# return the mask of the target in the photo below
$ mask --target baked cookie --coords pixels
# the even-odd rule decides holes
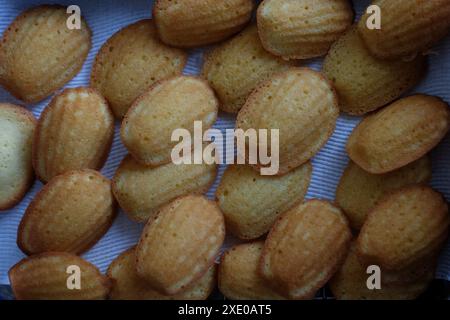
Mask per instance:
[[[49,183],[45,185],[30,204],[25,213],[18,228],[17,243],[20,249],[28,255],[52,251],[79,254],[84,252],[92,246],[104,235],[111,225],[116,214],[115,202],[111,190],[110,182],[99,173],[95,171],[87,170],[71,171],[55,177]]]
[[[31,161],[32,153],[32,141],[37,122],[32,113],[25,108],[7,103],[0,103],[0,210],[5,210],[14,207],[23,197],[32,184],[34,177]]]
[[[258,8],[257,15],[257,21],[259,34],[263,45],[266,50],[285,59],[306,59],[325,55],[334,41],[347,29],[351,26],[353,19],[353,12],[351,4],[348,0],[264,0]]]
[[[112,36],[102,47],[96,57],[91,74],[91,86],[99,91],[108,101],[115,116],[120,119],[124,116],[134,100],[153,84],[159,80],[181,74],[187,60],[187,53],[177,49],[168,47],[159,41],[154,25],[153,20],[141,20],[124,28]]]
[[[238,32],[246,25],[251,18],[253,7],[253,0],[185,0],[181,1],[163,0],[156,0],[153,10],[153,14],[159,35],[162,41],[170,46],[179,47],[193,47],[206,45],[221,41]]]
[[[28,103],[35,103],[45,98],[64,85],[80,71],[91,47],[91,31],[85,21],[81,18],[81,28],[72,30],[67,27],[68,14],[65,7],[57,5],[43,5],[26,10],[18,16],[6,30],[0,43],[0,85],[2,85],[16,97]]]
[[[450,109],[447,103],[439,98],[425,95],[414,95],[397,101],[380,111],[365,118],[353,131],[348,140],[347,149],[350,158],[358,165],[366,171],[375,174],[380,174],[389,172],[402,167],[422,157],[437,145],[450,129]]]
[[[51,102],[41,115],[38,123],[33,146],[33,166],[38,177],[45,183],[55,176],[71,170],[88,169],[100,170],[107,158],[114,134],[114,118],[105,100],[96,90],[89,88],[76,88],[65,90],[53,98]]]

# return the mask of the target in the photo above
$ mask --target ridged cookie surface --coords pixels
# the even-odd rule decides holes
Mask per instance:
[[[428,256],[438,250],[447,237],[450,220],[447,203],[441,194],[424,185],[415,185],[400,189],[382,198],[379,203],[369,214],[362,228],[357,240],[358,252],[366,263],[376,264],[388,270],[398,270],[404,268]]]
[[[359,25],[359,31],[367,46],[373,55],[381,58],[392,59],[418,54],[426,51],[434,44],[445,36],[450,31],[450,2],[447,0],[399,0],[395,1],[385,0],[375,0],[372,4],[380,6],[382,19],[381,29],[368,29],[366,23],[369,16],[368,13],[362,17]]]
[[[284,174],[304,163],[314,156],[327,141],[332,134],[334,130],[339,112],[337,97],[334,90],[328,81],[319,73],[307,68],[292,68],[287,71],[276,75],[259,85],[252,93],[237,117],[236,127],[245,131],[249,129],[269,129],[279,129],[279,175]],[[270,151],[270,138],[268,143]]]
[[[333,82],[339,97],[339,106],[341,111],[353,115],[361,115],[377,109],[395,100],[419,82],[425,73],[426,67],[426,58],[421,55],[407,61],[400,60],[388,61],[380,60],[371,56],[357,32],[356,28],[352,28],[336,41],[330,50],[323,63],[323,72]]]
[[[347,147],[348,154],[353,161],[366,171],[376,174],[389,172],[404,166],[422,157],[437,145],[450,129],[450,109],[447,103],[439,98],[425,95],[414,95],[397,101],[380,111],[365,118],[353,131],[348,140]]]
[[[198,78],[187,76],[178,76],[157,83],[135,101],[123,121],[121,129],[121,137],[124,144],[132,156],[141,163],[154,166],[171,162],[171,151],[179,142],[170,140],[175,129],[186,129],[192,134],[194,130],[194,121],[201,121],[203,130],[207,130],[216,121],[218,110],[218,102],[213,91],[206,82]]]
[[[94,170],[81,170],[79,171],[71,171],[55,177],[49,183],[45,185],[30,204],[25,213],[19,226],[17,243],[20,249],[27,254],[33,254],[52,251],[67,252],[79,254],[87,250],[99,240],[109,228],[116,214],[115,202],[111,190],[110,181]]]
[[[32,153],[32,145],[33,137],[37,122],[32,113],[22,107],[6,103],[0,103],[0,210],[5,210],[14,206],[22,199],[32,183],[34,174],[31,163]]]
[[[431,168],[431,160],[426,156],[404,167],[385,174],[370,174],[351,161],[345,170],[337,188],[336,195],[336,200],[338,204],[345,212],[353,228],[359,230],[362,226],[368,213],[385,193],[405,186],[411,184],[428,182],[431,178],[432,169]]]
[[[156,167],[150,167],[140,164],[129,155],[122,162],[113,178],[112,187],[113,192],[121,208],[134,220],[142,222],[152,218],[161,207],[176,198],[191,193],[196,193],[200,194],[206,192],[216,177],[216,165],[200,164],[184,164],[176,165],[172,163]]]
[[[123,118],[132,103],[154,83],[162,79],[181,74],[187,59],[187,54],[180,50],[166,46],[159,40],[152,20],[142,20],[124,28],[112,36],[102,47],[98,53],[93,66],[91,76],[91,86],[98,90],[108,100],[116,118]]]
[[[155,290],[142,279],[137,276],[136,269],[135,246],[120,254],[111,264],[108,269],[107,274],[113,283],[109,298],[113,300],[204,300],[208,298],[215,286],[216,280],[216,266],[214,265],[197,281],[188,288],[180,293],[171,296],[162,294]]]
[[[45,183],[55,176],[71,170],[88,169],[100,169],[106,160],[112,141],[114,133],[114,118],[104,98],[96,90],[89,88],[76,88],[65,90],[54,98],[41,115],[37,128],[33,148],[33,164],[36,174]]]
[[[15,298],[19,300],[91,300],[106,299],[111,287],[111,281],[105,276],[92,264],[75,255],[64,253],[49,252],[26,258],[22,260],[10,269],[9,273],[9,277],[11,285]],[[69,289],[73,285],[77,285],[76,281],[70,281],[71,275],[76,276],[77,268],[79,268],[80,282],[79,281],[80,289]]]
[[[185,0],[181,1],[163,0],[156,0],[153,10],[153,14],[159,35],[162,41],[169,45],[177,47],[192,47],[201,46],[217,42],[223,40],[240,31],[251,18],[252,10],[254,5],[252,0]]]
[[[147,222],[140,239],[136,250],[137,274],[144,279],[156,290],[164,294],[172,295],[181,292],[202,276],[212,265],[224,240],[225,230],[223,216],[216,204],[202,196],[190,195],[175,200],[160,210],[157,216]]]
[[[66,24],[68,17],[65,7],[53,5],[43,5],[25,11],[17,17],[4,33],[3,38],[0,42],[0,84],[18,98],[29,103],[37,102],[45,98],[71,80],[80,70],[86,58],[91,46],[91,32],[84,19],[81,19],[81,28],[70,30]]]
[[[243,239],[255,239],[267,233],[279,215],[286,211],[295,205],[302,202],[308,188],[312,171],[312,165],[308,162],[283,176],[263,176],[248,166],[240,165],[232,165],[228,167],[223,176],[216,192],[219,206],[224,214],[227,227],[233,234]]]
[[[237,300],[281,300],[286,299],[273,290],[259,274],[258,267],[264,245],[264,241],[256,242],[238,245],[231,248],[224,253],[219,266],[218,281],[219,289],[228,299]]]
[[[241,109],[252,90],[262,81],[267,79],[275,73],[287,70],[293,64],[276,57],[265,50],[262,45],[259,38],[257,29],[255,25],[251,25],[235,37],[228,41],[214,48],[205,55],[205,60],[202,71],[202,75],[209,83],[216,93],[221,103],[220,108],[227,112],[236,113]]]
[[[353,11],[349,0],[264,0],[258,8],[257,17],[258,29],[264,48],[275,55],[280,56],[286,59],[306,59],[325,55],[334,41],[352,24],[353,18]]]
[[[263,277],[268,280],[271,286],[286,297],[293,299],[310,299],[332,276],[345,257],[352,235],[346,219],[342,211],[328,202],[319,200],[311,200],[294,208],[282,215],[271,230],[265,243],[260,265],[260,271]]]

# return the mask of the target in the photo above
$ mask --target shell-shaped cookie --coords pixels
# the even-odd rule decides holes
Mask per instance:
[[[302,202],[308,188],[312,171],[312,165],[308,162],[283,176],[263,176],[248,166],[238,165],[229,166],[222,177],[220,184],[216,192],[218,203],[224,215],[227,227],[233,234],[243,239],[255,239],[267,233],[272,226],[279,215],[291,208],[297,204]]]
[[[398,270],[404,268],[428,256],[438,250],[447,237],[450,219],[447,203],[441,194],[424,185],[415,185],[400,189],[382,198],[379,203],[368,215],[357,240],[358,252],[367,263],[376,264],[388,270]]]
[[[115,203],[111,190],[110,182],[99,173],[92,170],[81,170],[79,171],[71,171],[55,177],[49,183],[45,185],[30,204],[25,213],[19,226],[17,242],[20,249],[27,254],[33,254],[52,251],[80,254],[95,244],[106,232],[112,223],[116,213]]]
[[[352,236],[348,223],[342,211],[328,202],[319,200],[310,200],[292,209],[280,217],[270,232],[266,241],[260,263],[260,271],[263,277],[268,280],[272,287],[285,296],[292,299],[310,299],[332,276],[345,256]]]
[[[347,145],[348,154],[352,160],[367,172],[378,174],[389,172],[404,166],[418,159],[427,153],[437,145],[450,129],[450,109],[447,103],[439,98],[425,95],[414,95],[397,101],[380,111],[365,118],[354,130],[349,138]]]
[[[323,72],[333,83],[339,97],[339,106],[341,111],[353,115],[361,115],[377,109],[395,100],[419,82],[425,73],[426,67],[426,58],[422,55],[408,61],[398,60],[390,61],[380,60],[372,57],[366,48],[356,29],[352,28],[334,43],[323,63]]]
[[[217,169],[215,164],[211,165],[205,164],[182,164],[178,165],[171,163],[156,167],[151,167],[145,166],[139,163],[131,156],[127,156],[120,165],[112,181],[112,188],[114,195],[120,206],[128,215],[131,219],[141,222],[146,221],[154,216],[159,209],[164,205],[178,197],[193,193],[201,194],[207,191],[215,179]]]
[[[372,174],[365,171],[351,161],[345,170],[337,188],[336,195],[336,200],[338,204],[344,211],[352,227],[357,230],[361,228],[369,211],[373,208],[383,195],[392,190],[411,184],[428,182],[431,178],[432,171],[430,159],[426,156],[404,167],[385,174]]]
[[[285,59],[306,59],[325,55],[334,41],[347,29],[351,26],[353,19],[353,11],[349,0],[264,0],[258,8],[257,17],[258,29],[262,43],[265,49],[270,52]]]
[[[376,0],[371,4],[379,6],[381,13],[381,29],[373,29],[367,27],[367,22],[371,20],[371,14],[365,14],[361,19],[359,25],[359,31],[368,48],[373,55],[384,59],[393,59],[420,53],[424,52],[441,39],[450,31],[450,2],[446,0],[421,0],[417,1],[405,0],[389,1],[391,0]]]
[[[32,167],[32,145],[33,137],[37,122],[32,113],[22,107],[6,103],[0,103],[0,210],[5,210],[13,207],[21,200],[32,183],[34,175]]]
[[[264,245],[264,241],[243,244],[232,247],[223,254],[219,267],[218,280],[219,289],[223,295],[232,300],[284,300],[285,298],[273,290],[259,274],[258,267]]]
[[[381,289],[370,290],[367,286],[367,281],[370,274],[367,273],[367,265],[365,265],[358,259],[356,247],[353,243],[350,250],[342,266],[329,282],[329,286],[334,296],[339,300],[411,300],[417,298],[420,294],[426,290],[433,278],[434,271],[430,269],[424,274],[413,282],[400,284],[381,284]],[[384,270],[381,270],[381,280],[386,276]],[[397,272],[397,277],[402,277],[401,273]]]
[[[214,48],[206,54],[202,71],[202,75],[209,83],[216,93],[221,103],[220,106],[221,110],[232,113],[236,113],[241,109],[252,90],[261,82],[267,79],[274,74],[280,72],[287,70],[293,64],[276,57],[269,53],[263,48],[259,38],[256,26],[252,25],[232,39]]]
[[[110,149],[114,133],[114,118],[104,98],[92,88],[76,88],[65,90],[54,98],[41,115],[35,136],[33,148],[33,164],[36,174],[45,183],[55,176],[71,170],[88,169],[99,170],[105,162]]]
[[[210,128],[217,118],[218,108],[218,102],[213,91],[206,82],[198,78],[187,76],[179,76],[159,82],[152,87],[135,101],[123,121],[121,129],[121,137],[124,144],[132,156],[141,163],[154,166],[171,162],[171,151],[179,142],[170,140],[175,129],[186,129],[192,134],[194,130],[194,121],[201,121],[203,130]]]
[[[187,59],[187,54],[179,49],[171,48],[161,43],[157,36],[153,20],[142,20],[124,28],[112,36],[102,47],[98,53],[91,71],[91,86],[99,91],[108,101],[116,118],[123,118],[133,101],[137,98],[149,87],[157,81],[170,77],[181,74]]]
[[[91,47],[91,32],[83,17],[81,21],[80,29],[68,29],[67,24],[68,16],[65,7],[53,5],[43,5],[25,11],[16,18],[3,34],[3,38],[0,42],[0,84],[18,98],[29,103],[38,102],[60,88],[75,76],[81,69]]]
[[[181,1],[163,0],[156,0],[153,10],[153,14],[159,35],[162,41],[169,45],[177,47],[193,47],[206,45],[221,41],[238,32],[247,24],[251,17],[254,4],[252,0],[185,0]]]
[[[92,264],[75,255],[67,253],[48,252],[26,258],[15,265],[9,270],[9,277],[11,285],[15,298],[19,300],[91,300],[106,299],[112,284],[109,278],[101,274],[99,270]],[[79,272],[80,281],[70,281],[70,275]]]
[[[136,274],[135,263],[136,265],[135,252],[135,247],[132,247],[119,255],[111,264],[108,269],[107,274],[113,281],[113,285],[110,293],[109,298],[113,300],[206,300],[211,293],[215,286],[216,280],[216,266],[214,265],[197,281],[193,283],[190,287],[178,294],[172,295],[164,295],[155,290]]]
[[[304,163],[314,156],[327,141],[332,134],[334,130],[339,112],[337,98],[334,90],[328,81],[319,73],[307,68],[292,68],[287,71],[276,75],[261,84],[254,90],[237,116],[236,127],[245,131],[249,129],[267,129],[269,133],[271,129],[279,130],[279,175],[284,174]],[[271,142],[268,138],[268,151],[271,147]],[[262,167],[260,163],[255,167]]]
[[[164,294],[172,295],[180,292],[187,288],[207,271],[213,263],[224,240],[225,230],[223,216],[216,204],[199,195],[190,195],[175,200],[160,210],[157,216],[148,221],[143,231],[136,250],[136,267],[138,276],[144,279],[156,290]]]

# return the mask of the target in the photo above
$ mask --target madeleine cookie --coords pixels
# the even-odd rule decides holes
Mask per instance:
[[[77,88],[73,89],[67,89],[55,97],[41,115],[37,128],[33,148],[33,164],[36,174],[45,183],[55,176],[71,170],[88,169],[100,169],[106,160],[112,141],[114,133],[114,118],[104,98],[96,90],[89,88]]]
[[[31,163],[32,153],[32,141],[37,122],[32,113],[22,107],[6,103],[0,103],[0,210],[5,210],[14,207],[23,197],[32,184],[34,175]]]
[[[306,59],[321,56],[326,54],[332,44],[345,30],[351,26],[353,19],[353,12],[351,4],[348,0],[264,0],[258,8],[257,17],[258,29],[262,43],[265,49],[270,52],[285,59]]]
[[[194,130],[194,121],[201,121],[203,130],[210,128],[216,120],[218,111],[218,102],[213,91],[206,82],[198,78],[187,76],[179,76],[159,82],[152,87],[135,101],[125,117],[121,127],[121,137],[124,144],[132,156],[142,164],[155,166],[171,162],[171,150],[180,142],[171,140],[172,132],[177,129],[186,129],[192,134]]]
[[[219,186],[216,192],[219,206],[224,214],[227,227],[233,234],[243,239],[255,239],[267,233],[279,215],[286,211],[295,205],[302,202],[308,188],[312,171],[312,165],[308,162],[285,175],[280,177],[272,176],[261,176],[259,173],[247,166],[239,165],[233,165],[228,167],[223,176]]]
[[[0,84],[18,98],[29,103],[35,103],[45,98],[61,87],[74,77],[81,69],[91,47],[91,32],[84,19],[81,19],[81,28],[70,30],[66,24],[68,17],[65,7],[54,5],[43,5],[25,11],[15,19],[5,32],[0,43]]]
[[[338,271],[329,282],[329,286],[334,296],[339,300],[411,300],[416,298],[425,291],[433,278],[434,273],[431,269],[413,282],[401,284],[381,284],[381,289],[369,289],[367,286],[367,281],[371,273],[367,273],[367,266],[361,263],[358,258],[355,245],[352,245],[349,253],[344,263]],[[381,279],[384,280],[385,272],[381,269]],[[397,275],[401,278],[401,272]]]
[[[153,217],[160,208],[164,205],[178,197],[193,193],[201,194],[207,191],[215,179],[217,170],[216,165],[200,164],[184,164],[176,165],[172,163],[156,167],[148,167],[140,164],[130,156],[126,156],[120,165],[112,181],[112,188],[114,195],[120,206],[128,215],[132,219],[140,222],[144,222]]]
[[[225,252],[222,257],[219,267],[218,280],[219,289],[223,295],[232,300],[281,300],[286,299],[271,289],[259,274],[258,269],[258,265],[265,242],[260,242],[248,243],[235,246]]]
[[[191,285],[203,275],[213,263],[224,240],[225,228],[222,214],[216,204],[199,195],[189,195],[175,200],[160,210],[157,216],[148,221],[143,231],[136,250],[136,267],[138,276],[144,279],[156,290],[167,295],[171,295],[179,293]]]
[[[352,235],[346,219],[342,211],[325,201],[317,200],[311,200],[294,208],[281,216],[271,230],[265,243],[260,263],[260,271],[263,277],[268,280],[271,286],[286,297],[293,299],[310,299],[331,277],[345,257]]]
[[[252,25],[232,39],[214,48],[205,55],[205,60],[202,71],[202,75],[209,83],[216,93],[221,103],[220,108],[224,111],[232,113],[236,113],[241,109],[252,90],[262,81],[267,79],[274,74],[288,69],[293,64],[276,57],[269,53],[263,48],[259,38],[256,26]]]
[[[250,129],[279,129],[279,176],[286,173],[306,162],[316,154],[333,133],[339,113],[337,97],[331,85],[320,73],[307,68],[292,68],[287,71],[276,75],[259,85],[252,93],[237,117],[236,128],[245,130]],[[262,167],[260,163],[256,167]]]
[[[169,45],[177,47],[193,47],[206,45],[221,41],[240,31],[251,18],[253,6],[253,0],[224,0],[220,1],[212,0],[185,0],[181,1],[163,0],[156,0],[153,10],[153,14],[159,35],[162,41]]]
[[[216,278],[216,266],[214,265],[197,281],[188,288],[180,293],[172,296],[162,294],[150,287],[147,283],[137,276],[135,266],[135,246],[120,254],[111,264],[108,269],[107,274],[113,283],[112,289],[110,293],[109,298],[113,300],[206,300],[211,293],[215,286]]]
[[[183,51],[165,46],[157,37],[155,28],[152,20],[142,20],[124,28],[112,36],[102,47],[98,53],[92,68],[91,79],[91,86],[99,91],[109,102],[113,112],[118,119],[123,117],[135,99],[139,97],[146,89],[159,80],[181,74],[187,59],[187,54]]]
[[[406,166],[391,172],[377,175],[368,173],[351,161],[345,170],[337,188],[336,195],[336,201],[346,214],[351,226],[357,230],[361,228],[369,211],[374,207],[382,196],[387,192],[411,184],[428,182],[431,178],[432,169],[431,168],[431,160],[426,156]]]
[[[382,198],[379,203],[369,214],[362,228],[357,241],[358,251],[364,261],[371,264],[376,264],[387,270],[397,270],[405,268],[414,263],[423,259],[438,250],[447,237],[450,219],[448,211],[448,206],[442,195],[425,185],[415,185],[400,189]]]
[[[111,287],[111,282],[109,278],[101,274],[99,270],[92,264],[75,255],[67,253],[48,252],[26,258],[15,265],[9,270],[9,277],[11,285],[15,298],[19,300],[83,300],[106,299]],[[76,273],[80,276],[79,282],[69,278]]]
[[[450,108],[441,98],[423,95],[414,95],[397,101],[380,111],[365,118],[353,131],[348,140],[347,149],[350,158],[358,165],[366,171],[375,174],[379,174],[389,172],[404,166],[418,159],[427,153],[437,145],[450,129]]]
[[[419,82],[425,73],[426,67],[426,60],[425,56],[419,56],[409,61],[385,61],[377,59],[371,56],[357,32],[356,28],[352,28],[333,45],[323,63],[323,72],[333,82],[339,97],[339,106],[341,111],[353,115],[361,115],[377,109],[395,100]]]
[[[361,19],[359,25],[359,31],[370,52],[374,55],[380,58],[393,59],[425,52],[434,44],[443,38],[450,31],[450,2],[447,0],[431,0],[423,1],[399,0],[395,1],[385,0],[376,0],[371,3],[378,6],[381,10],[382,20],[381,29],[369,29],[367,26],[367,21],[370,15],[366,13]]]
[[[116,213],[115,204],[111,190],[110,182],[99,173],[92,170],[83,170],[79,171],[71,171],[53,178],[49,183],[45,185],[30,204],[23,217],[18,230],[17,243],[20,249],[28,255],[50,251],[67,252],[77,254],[84,252],[92,246],[104,235],[111,225]]]

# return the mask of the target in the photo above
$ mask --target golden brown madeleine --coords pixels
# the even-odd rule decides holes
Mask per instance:
[[[7,103],[0,103],[0,210],[5,210],[14,207],[24,196],[26,192],[30,187],[33,181],[34,175],[31,163],[32,153],[32,141],[37,122],[32,113],[25,108]]]
[[[286,70],[294,64],[283,60],[270,54],[263,48],[259,38],[257,29],[255,25],[251,25],[238,35],[232,39],[214,48],[205,55],[205,60],[202,71],[202,75],[209,83],[216,92],[221,103],[220,106],[221,110],[232,113],[236,113],[241,109],[252,90],[262,81],[267,79],[274,74]]]
[[[404,0],[391,1],[389,0],[376,0],[371,3],[379,6],[381,10],[381,29],[376,29],[372,30],[368,28],[366,23],[370,15],[366,14],[361,19],[358,27],[361,35],[372,54],[380,58],[393,59],[424,52],[448,33],[450,29],[450,2],[447,0],[416,0],[418,1]]]
[[[187,54],[181,50],[168,47],[159,41],[152,20],[142,20],[124,28],[112,36],[102,47],[98,53],[93,66],[91,76],[91,86],[99,90],[109,102],[114,114],[118,119],[123,117],[135,99],[139,97],[146,89],[159,80],[181,74],[187,59]]]
[[[138,276],[144,279],[156,290],[164,294],[171,295],[179,293],[201,278],[213,263],[224,240],[225,230],[223,216],[216,204],[199,195],[190,195],[175,200],[160,210],[157,216],[149,220],[143,231],[136,250],[136,267]]]
[[[185,290],[178,294],[172,295],[164,295],[153,289],[142,279],[136,274],[135,263],[136,265],[135,252],[135,246],[120,254],[111,264],[108,269],[107,274],[113,281],[112,289],[108,298],[115,300],[206,300],[211,293],[215,286],[216,280],[216,268],[215,264],[197,281]]]
[[[248,166],[240,165],[232,165],[228,167],[223,176],[219,186],[216,192],[219,206],[224,214],[227,227],[233,234],[243,239],[254,239],[259,237],[268,232],[276,220],[279,215],[291,208],[297,204],[302,202],[307,191],[311,177],[312,169],[312,165],[308,162],[283,176],[263,176]]]
[[[120,206],[128,215],[132,219],[140,222],[144,222],[153,217],[162,206],[178,197],[193,193],[201,194],[206,192],[212,184],[216,176],[217,169],[215,164],[211,165],[205,164],[184,164],[176,165],[172,163],[156,167],[150,167],[140,164],[132,157],[128,155],[124,159],[117,170],[112,182],[112,187],[113,193]]]
[[[45,183],[55,176],[71,170],[88,169],[100,170],[107,158],[114,134],[114,118],[105,99],[95,90],[90,88],[76,88],[65,90],[53,98],[51,102],[41,115],[36,132],[33,147],[33,164],[36,174]]]
[[[22,260],[9,270],[9,277],[12,289],[16,299],[21,300],[83,300],[106,299],[112,284],[109,278],[101,274],[99,270],[92,264],[73,254],[56,252],[49,252],[29,257]],[[76,281],[71,282],[70,275],[75,273],[79,267],[80,283],[79,281],[80,289],[70,289],[72,285],[77,285]]]
[[[344,211],[352,227],[357,230],[361,228],[365,220],[368,213],[385,193],[405,186],[411,184],[428,182],[431,178],[432,169],[431,168],[431,160],[426,156],[406,166],[388,173],[376,175],[367,172],[351,161],[350,161],[341,178],[336,193],[336,200],[338,204]]]
[[[366,171],[375,174],[380,174],[389,172],[402,167],[422,157],[437,145],[450,129],[450,109],[446,102],[436,97],[421,95],[414,95],[397,101],[380,111],[365,118],[353,131],[348,140],[347,149],[350,158],[358,165]]]
[[[328,202],[319,200],[310,200],[292,209],[281,216],[271,230],[266,241],[260,263],[260,274],[279,292],[290,299],[308,299],[313,298],[316,292],[329,280],[345,257],[351,238],[351,232],[346,219],[342,211]]]
[[[264,245],[263,241],[248,243],[235,246],[226,251],[223,255],[219,266],[218,281],[219,289],[228,299],[239,300],[281,300],[285,299],[271,288],[259,274],[258,270],[258,266]]]
[[[348,0],[264,0],[258,8],[257,17],[258,29],[262,43],[265,49],[270,52],[285,59],[306,59],[321,56],[326,54],[332,44],[345,30],[351,26],[353,19],[353,12],[351,4]]]
[[[397,270],[405,268],[435,252],[439,249],[447,237],[448,233],[449,221],[448,205],[442,195],[426,185],[415,185],[400,189],[382,198],[379,203],[369,214],[362,228],[357,240],[358,252],[364,261],[371,264],[376,264],[387,270]]]
[[[426,67],[426,60],[425,56],[419,56],[409,61],[386,61],[377,59],[371,56],[357,32],[356,28],[352,28],[334,43],[323,63],[323,72],[333,82],[339,97],[339,106],[341,111],[353,115],[361,115],[377,109],[395,100],[419,82],[425,73]]]
[[[71,171],[55,177],[49,183],[45,185],[30,204],[25,213],[19,226],[17,243],[20,249],[28,255],[51,251],[66,252],[80,254],[92,246],[104,235],[111,225],[116,214],[116,208],[109,181],[96,171],[86,169],[78,171]]]
[[[86,58],[91,46],[91,31],[83,18],[81,22],[81,28],[70,30],[66,24],[68,17],[65,7],[54,5],[42,5],[25,11],[15,19],[5,32],[0,43],[0,84],[18,98],[29,103],[37,102],[45,98],[61,87],[74,77],[80,70]]]
[[[339,300],[411,300],[416,298],[425,291],[433,278],[434,270],[430,269],[420,277],[413,282],[398,284],[381,284],[381,289],[370,290],[367,286],[367,281],[370,275],[366,272],[368,267],[360,262],[357,255],[356,245],[352,244],[350,251],[344,263],[330,281],[329,286],[334,296]],[[381,269],[381,278],[383,282],[385,271]],[[397,272],[397,277],[402,277],[401,272]]]
[[[424,278],[427,274],[431,274],[431,277],[433,277],[438,261],[440,250],[438,250],[413,263],[404,268],[396,270],[386,270],[388,269],[381,270],[382,272],[381,283],[387,285],[402,285],[415,283],[419,280]]]
[[[334,130],[339,112],[337,97],[334,90],[328,81],[319,73],[307,68],[292,68],[287,71],[276,75],[261,84],[253,91],[237,117],[236,127],[244,130],[251,129],[279,129],[279,175],[285,174],[304,163],[314,156],[327,141],[332,134]],[[268,143],[270,151],[270,139]]]
[[[171,151],[179,142],[170,140],[174,129],[186,129],[193,134],[194,128],[194,121],[201,121],[203,130],[210,128],[216,120],[218,111],[218,102],[213,91],[206,82],[198,78],[189,76],[178,76],[157,83],[135,101],[123,121],[121,129],[121,137],[124,144],[132,156],[141,163],[148,165],[155,166],[171,162]]]
[[[238,32],[247,24],[251,17],[253,6],[253,0],[185,0],[181,1],[163,0],[156,0],[153,10],[153,14],[159,35],[162,41],[169,45],[177,47],[193,47],[206,45],[221,41]]]

